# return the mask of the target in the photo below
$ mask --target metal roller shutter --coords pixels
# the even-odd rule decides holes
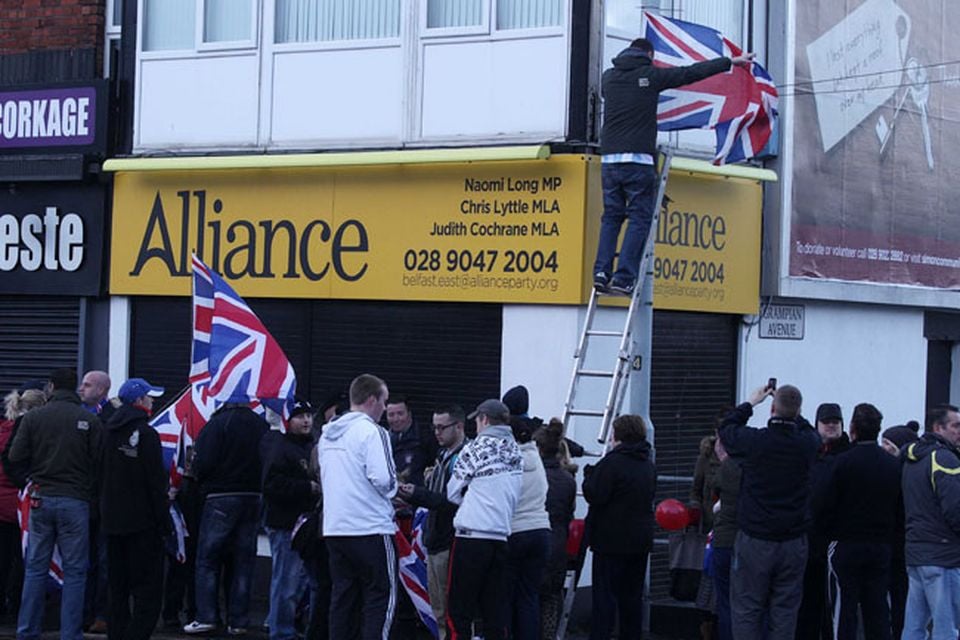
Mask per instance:
[[[251,306],[287,354],[298,375],[298,387],[303,395],[318,403],[332,393],[347,387],[354,376],[367,371],[385,378],[391,391],[408,395],[418,421],[429,421],[431,409],[440,402],[459,402],[466,408],[499,394],[502,314],[500,305],[320,300],[274,300],[250,299]],[[186,298],[136,298],[133,303],[131,359],[130,373],[168,388],[163,404],[186,385],[190,359],[190,300]]]
[[[672,497],[687,503],[701,439],[715,430],[718,411],[735,403],[738,316],[670,311],[656,311],[654,315],[651,394],[651,418],[655,427],[657,473],[659,477],[656,502]],[[668,598],[669,574],[665,533],[658,528],[656,532],[661,543],[656,544],[652,555],[650,592],[653,599]]]
[[[80,311],[79,297],[4,296],[0,300],[0,390],[3,395],[16,388],[26,380],[36,378],[47,378],[52,370],[61,367],[78,367]]]

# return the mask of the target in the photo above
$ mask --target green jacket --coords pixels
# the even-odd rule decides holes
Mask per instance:
[[[41,496],[68,497],[92,501],[95,496],[95,485],[101,445],[101,423],[98,417],[82,408],[79,397],[74,391],[56,389],[46,405],[29,412],[24,417],[10,449],[10,461],[29,461],[29,476],[38,489]]]

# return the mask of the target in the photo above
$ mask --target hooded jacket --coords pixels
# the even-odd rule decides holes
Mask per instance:
[[[29,464],[29,475],[42,496],[69,497],[93,502],[94,492],[101,448],[102,424],[98,417],[91,414],[82,408],[79,397],[74,391],[59,389],[54,391],[47,404],[25,414],[15,434],[8,459],[14,463],[26,460]]]
[[[267,422],[246,405],[232,405],[228,404],[216,412],[201,431],[196,441],[193,470],[203,494],[208,497],[212,495],[235,495],[240,494],[259,495],[261,482],[261,468],[259,448],[261,439],[269,429]]]
[[[107,535],[121,535],[153,530],[162,535],[170,529],[167,492],[168,475],[164,468],[160,437],[148,422],[149,414],[140,408],[125,403],[113,413],[105,428],[100,479],[100,500],[101,528]]]
[[[648,55],[638,49],[629,47],[613,58],[613,67],[604,72],[602,78],[602,92],[604,100],[604,116],[601,137],[601,154],[630,153],[644,153],[652,155],[656,154],[657,124],[656,118],[659,94],[663,90],[690,84],[730,69],[732,61],[728,58],[719,58],[683,67],[665,68],[655,67]]]
[[[511,523],[511,533],[544,529],[550,529],[550,520],[546,508],[548,485],[545,469],[535,442],[530,441],[519,446],[523,460],[523,469],[521,493]]]
[[[460,506],[454,520],[457,536],[505,541],[511,532],[511,523],[523,486],[523,458],[509,425],[490,425],[473,440],[466,444],[459,455],[447,488],[448,500]]]
[[[325,425],[318,446],[318,454],[324,503],[323,510],[323,536],[336,536],[392,535],[395,531],[393,498],[396,494],[398,485],[389,437],[386,431],[363,412],[351,411]]]
[[[906,565],[911,566],[934,566],[954,568],[960,567],[960,452],[938,434],[927,432],[916,442],[909,445],[903,455],[902,489],[906,515]]]
[[[654,499],[656,488],[656,473],[654,464],[650,459],[650,444],[644,440],[636,443],[623,443],[608,452],[598,464],[584,468],[583,494],[589,506],[586,520],[587,534],[590,546],[596,552],[611,554],[634,554],[648,552],[652,546],[654,518]]]
[[[722,443],[730,455],[742,457],[742,483],[737,505],[738,524],[741,531],[755,538],[774,541],[783,541],[805,535],[809,527],[808,501],[810,476],[821,442],[819,435],[802,417],[787,419],[774,416],[769,419],[766,430],[747,427],[746,423],[753,413],[751,403],[743,403],[734,409],[724,420],[719,433]]]

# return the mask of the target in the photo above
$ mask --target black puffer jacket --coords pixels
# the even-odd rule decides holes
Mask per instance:
[[[555,457],[542,458],[547,479],[548,487],[546,499],[546,508],[549,516],[551,531],[551,547],[548,567],[548,571],[559,571],[566,568],[566,546],[570,523],[574,515],[576,492],[576,482],[572,474],[561,467],[559,460]]]
[[[246,406],[226,405],[217,411],[200,433],[196,441],[193,472],[204,495],[231,493],[259,494],[261,483],[261,468],[259,448],[261,438],[270,429],[266,421]]]
[[[628,153],[640,153],[655,154],[657,133],[656,117],[659,94],[663,90],[690,84],[730,69],[731,62],[730,58],[719,58],[684,67],[662,68],[654,66],[648,56],[637,48],[627,48],[614,58],[613,67],[605,71],[602,78],[602,90],[604,101],[604,117],[601,135],[601,154]]]
[[[167,490],[168,484],[168,471],[164,468],[160,436],[148,423],[148,413],[140,408],[125,404],[114,412],[105,429],[100,480],[100,498],[101,530],[109,535],[121,535],[153,529],[163,536],[170,528]]]
[[[938,434],[927,432],[919,441],[909,445],[903,455],[904,461],[902,477],[903,500],[906,512],[906,540],[905,553],[907,566],[934,566],[955,568],[960,567],[960,452]]]
[[[313,493],[311,482],[319,480],[310,476],[309,464],[313,443],[311,435],[282,434],[272,431],[261,439],[261,450],[263,473],[262,489],[265,526],[278,529],[292,529],[299,515],[314,508],[319,496]]]
[[[598,464],[584,468],[583,494],[589,506],[586,522],[589,544],[595,552],[611,554],[634,554],[649,551],[652,544],[654,519],[653,505],[656,486],[656,473],[654,465],[650,459],[650,446],[645,440],[637,443],[619,445],[604,456]]]

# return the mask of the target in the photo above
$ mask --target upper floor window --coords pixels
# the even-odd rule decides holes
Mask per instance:
[[[355,0],[276,0],[275,29],[275,42],[280,43],[290,43],[351,40],[370,40],[399,38],[401,5],[401,0],[366,0],[362,2]]]
[[[428,29],[466,30],[474,32],[479,28],[486,32],[487,15],[491,8],[495,8],[496,16],[496,29],[501,30],[526,29],[561,26],[563,14],[563,0],[486,0],[427,0],[426,25]]]
[[[639,37],[643,10],[653,10],[667,16],[708,26],[718,30],[735,43],[744,46],[744,0],[663,0],[641,3],[636,0],[606,0],[606,24],[609,31],[620,32],[632,37]]]
[[[250,47],[255,46],[255,14],[256,0],[143,0],[144,13],[143,32],[143,51],[211,49]],[[199,33],[196,25],[200,25]]]

